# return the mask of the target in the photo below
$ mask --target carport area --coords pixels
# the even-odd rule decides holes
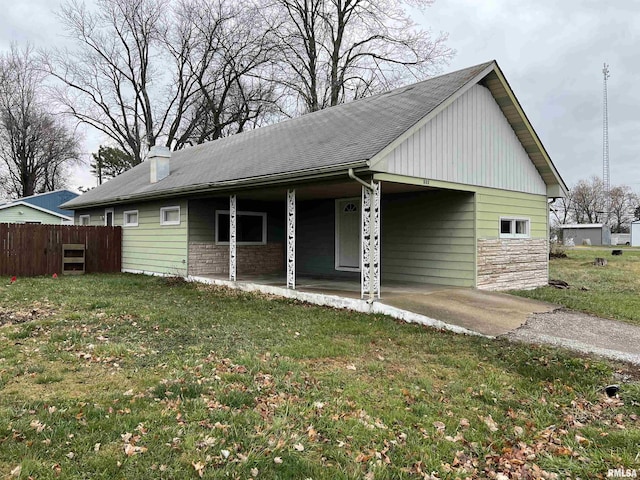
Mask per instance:
[[[473,288],[447,286],[395,281],[384,282],[381,290],[381,298],[373,304],[371,310],[366,309],[367,302],[361,299],[360,282],[355,280],[304,276],[299,276],[296,291],[283,288],[284,275],[267,275],[246,276],[235,282],[230,282],[223,276],[213,276],[194,278],[194,280],[229,286],[243,290],[263,292],[298,299],[312,303],[388,315],[411,322],[415,322],[465,333],[474,333],[490,337],[494,337],[506,334],[522,326],[532,314],[550,312],[557,309],[558,305],[517,297],[502,293],[477,290]]]

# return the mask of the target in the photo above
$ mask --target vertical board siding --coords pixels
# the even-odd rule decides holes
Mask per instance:
[[[187,201],[183,199],[177,199],[158,202],[148,202],[114,206],[114,225],[123,226],[123,211],[138,210],[138,226],[132,227],[122,227],[122,269],[125,270],[174,275],[187,275],[187,267],[188,245],[187,239],[188,225],[188,216]],[[180,225],[160,225],[160,208],[180,205]],[[75,211],[75,221],[79,224],[79,215],[90,214],[90,225],[104,225],[104,208]]]
[[[387,155],[380,165],[386,172],[404,175],[537,194],[546,194],[546,185],[538,172],[488,89],[480,85],[475,85]]]
[[[0,210],[0,222],[5,223],[15,223],[38,222],[42,224],[51,224],[58,225],[62,224],[62,218],[24,205],[15,205],[17,206],[10,207]]]
[[[474,193],[434,191],[414,194],[382,195],[382,252],[381,257],[383,286],[385,280],[405,281],[460,286],[473,286],[475,282],[475,243],[474,220]]]
[[[26,224],[0,224],[0,275],[30,276],[60,274],[62,267],[62,253],[63,244],[85,244],[85,272],[90,273],[110,273],[119,272],[121,268],[122,229],[118,227],[98,227]]]

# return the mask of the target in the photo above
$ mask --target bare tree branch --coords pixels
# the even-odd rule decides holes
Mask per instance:
[[[14,45],[9,52],[0,57],[0,173],[7,196],[17,198],[57,189],[64,185],[66,166],[79,160],[79,141],[75,133],[61,119],[46,109],[42,89],[42,73],[30,46],[21,51]]]
[[[406,12],[407,5],[423,9],[431,4],[431,0],[273,0],[268,4],[274,13],[270,18],[276,18],[282,23],[278,31],[281,61],[285,67],[276,79],[282,88],[303,102],[306,111],[313,111],[398,86],[410,79],[424,79],[433,73],[454,54],[445,44],[447,37],[444,33],[434,36],[428,31],[419,29]]]

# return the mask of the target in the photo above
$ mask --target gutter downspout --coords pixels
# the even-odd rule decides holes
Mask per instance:
[[[369,221],[370,225],[370,236],[369,243],[370,241],[369,260],[369,298],[366,303],[372,304],[375,300],[375,286],[374,281],[375,273],[373,253],[375,248],[374,228],[375,216],[375,212],[373,198],[373,194],[370,210],[370,217]],[[373,180],[370,184],[355,175],[353,168],[348,168],[348,177],[359,183],[371,192],[374,193]]]

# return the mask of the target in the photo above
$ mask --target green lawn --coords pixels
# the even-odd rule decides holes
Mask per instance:
[[[557,258],[550,261],[550,278],[563,280],[570,284],[570,289],[558,289],[551,287],[544,287],[528,291],[511,292],[519,295],[559,304],[571,309],[582,311],[603,317],[617,319],[640,326],[640,249],[616,247],[623,250],[623,256],[611,256],[612,248],[576,247],[564,250],[568,258]],[[603,267],[594,266],[593,262],[596,257],[606,258],[608,264]]]
[[[388,319],[157,278],[128,275],[19,279],[14,285],[0,285],[0,425],[0,478],[122,478],[133,479],[232,478],[297,479],[494,478],[499,471],[511,478],[552,478],[541,471],[572,478],[605,478],[609,468],[638,468],[640,384],[635,380],[622,386],[619,399],[608,399],[599,388],[616,381],[616,370],[637,379],[634,369],[557,350],[456,335]]]

